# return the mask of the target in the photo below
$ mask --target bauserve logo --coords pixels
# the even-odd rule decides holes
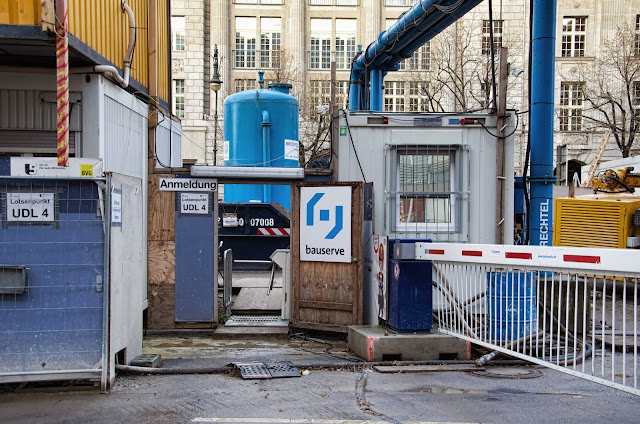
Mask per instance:
[[[343,228],[343,206],[336,204],[334,218],[335,225],[324,238],[327,239],[334,239]],[[315,207],[319,201],[324,195],[326,193],[316,193],[307,204],[307,226],[314,226],[314,211]],[[330,220],[330,209],[319,209],[319,220],[329,222]]]
[[[302,187],[300,199],[300,248],[301,260],[306,261],[337,262],[351,262],[351,187],[338,186],[336,187]]]

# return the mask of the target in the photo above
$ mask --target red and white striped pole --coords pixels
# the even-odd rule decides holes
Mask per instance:
[[[68,28],[68,15],[67,0],[56,0],[55,4],[56,8],[56,64],[57,100],[57,165],[67,167],[69,159],[69,72],[67,32]]]

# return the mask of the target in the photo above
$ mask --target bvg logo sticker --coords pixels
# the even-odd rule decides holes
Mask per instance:
[[[301,260],[306,261],[337,262],[351,262],[351,187],[302,187],[300,194],[300,248]]]

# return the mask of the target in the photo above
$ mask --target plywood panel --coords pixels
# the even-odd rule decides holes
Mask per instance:
[[[148,241],[148,283],[156,285],[175,285],[175,242],[171,241]]]
[[[149,213],[148,240],[155,241],[175,241],[175,196],[174,192],[159,191],[158,186],[158,182],[160,177],[169,178],[174,176],[172,175],[149,176],[149,198],[148,209]]]
[[[174,286],[164,285],[150,285],[148,287],[148,302],[149,302],[147,326],[148,329],[175,329],[175,297]]]
[[[293,229],[292,236],[292,270],[292,323],[294,327],[346,332],[349,325],[357,325],[362,323],[362,273],[363,253],[362,248],[363,198],[363,183],[335,183],[333,184],[299,184],[295,187],[292,199],[292,207],[291,224]],[[351,212],[352,232],[352,256],[356,259],[351,263],[301,262],[299,250],[300,242],[300,188],[315,186],[352,186],[352,208]]]

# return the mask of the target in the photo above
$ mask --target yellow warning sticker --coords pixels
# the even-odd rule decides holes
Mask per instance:
[[[93,177],[93,171],[94,169],[93,164],[81,164],[80,168],[81,172],[81,177]]]

